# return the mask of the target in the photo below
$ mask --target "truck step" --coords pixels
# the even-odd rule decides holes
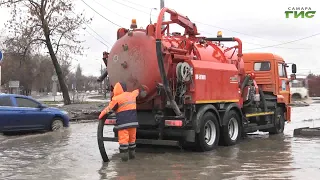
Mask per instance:
[[[169,146],[180,146],[180,145],[179,141],[169,140],[164,140],[148,139],[137,139],[136,142],[136,144],[143,144],[152,145]],[[103,141],[107,141],[118,142],[118,138],[116,137],[102,137]]]
[[[252,124],[248,124],[245,128],[244,126],[244,131],[245,133],[250,132],[256,131],[260,129],[266,129],[274,127],[274,125],[272,124],[261,125],[259,126]]]

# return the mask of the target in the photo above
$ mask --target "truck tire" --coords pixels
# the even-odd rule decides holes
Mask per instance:
[[[218,121],[215,115],[211,112],[207,112],[202,116],[200,130],[200,133],[197,134],[197,149],[201,151],[210,151],[214,149],[215,149],[218,144],[220,136],[220,130]]]
[[[227,120],[226,125],[223,125],[221,129],[221,136],[220,143],[226,146],[229,146],[234,145],[237,143],[241,136],[241,122],[239,116],[236,111],[232,110],[228,112],[225,115]]]
[[[284,113],[283,109],[280,107],[279,106],[276,110],[276,114],[274,116],[274,127],[269,129],[269,134],[279,134],[283,133],[285,124]]]

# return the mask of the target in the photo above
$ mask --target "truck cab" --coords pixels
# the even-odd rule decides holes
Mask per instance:
[[[260,86],[266,96],[270,100],[274,98],[277,102],[282,104],[287,111],[287,116],[286,120],[290,122],[289,111],[290,107],[288,106],[291,102],[290,82],[295,79],[296,67],[295,63],[292,66],[292,73],[288,79],[287,67],[289,67],[282,57],[272,53],[244,53],[243,58],[245,66],[245,73],[253,73],[258,86]]]

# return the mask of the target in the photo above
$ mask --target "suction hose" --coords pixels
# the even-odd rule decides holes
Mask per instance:
[[[102,82],[107,76],[108,75],[108,71],[106,70],[97,80],[98,82]]]
[[[170,102],[170,104],[174,111],[177,116],[181,116],[182,113],[181,112],[178,106],[173,97],[172,92],[169,85],[169,82],[166,75],[164,66],[162,50],[162,43],[161,41],[162,37],[161,32],[162,18],[164,17],[164,13],[168,10],[167,8],[163,8],[159,14],[156,26],[156,33],[155,31],[156,37],[156,49],[158,64],[160,73],[162,80],[165,93]]]

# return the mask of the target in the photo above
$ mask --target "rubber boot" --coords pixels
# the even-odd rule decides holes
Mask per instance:
[[[134,159],[135,157],[135,148],[129,148],[129,159]]]
[[[129,158],[128,149],[119,149],[120,151],[121,160],[125,162],[128,161]]]

